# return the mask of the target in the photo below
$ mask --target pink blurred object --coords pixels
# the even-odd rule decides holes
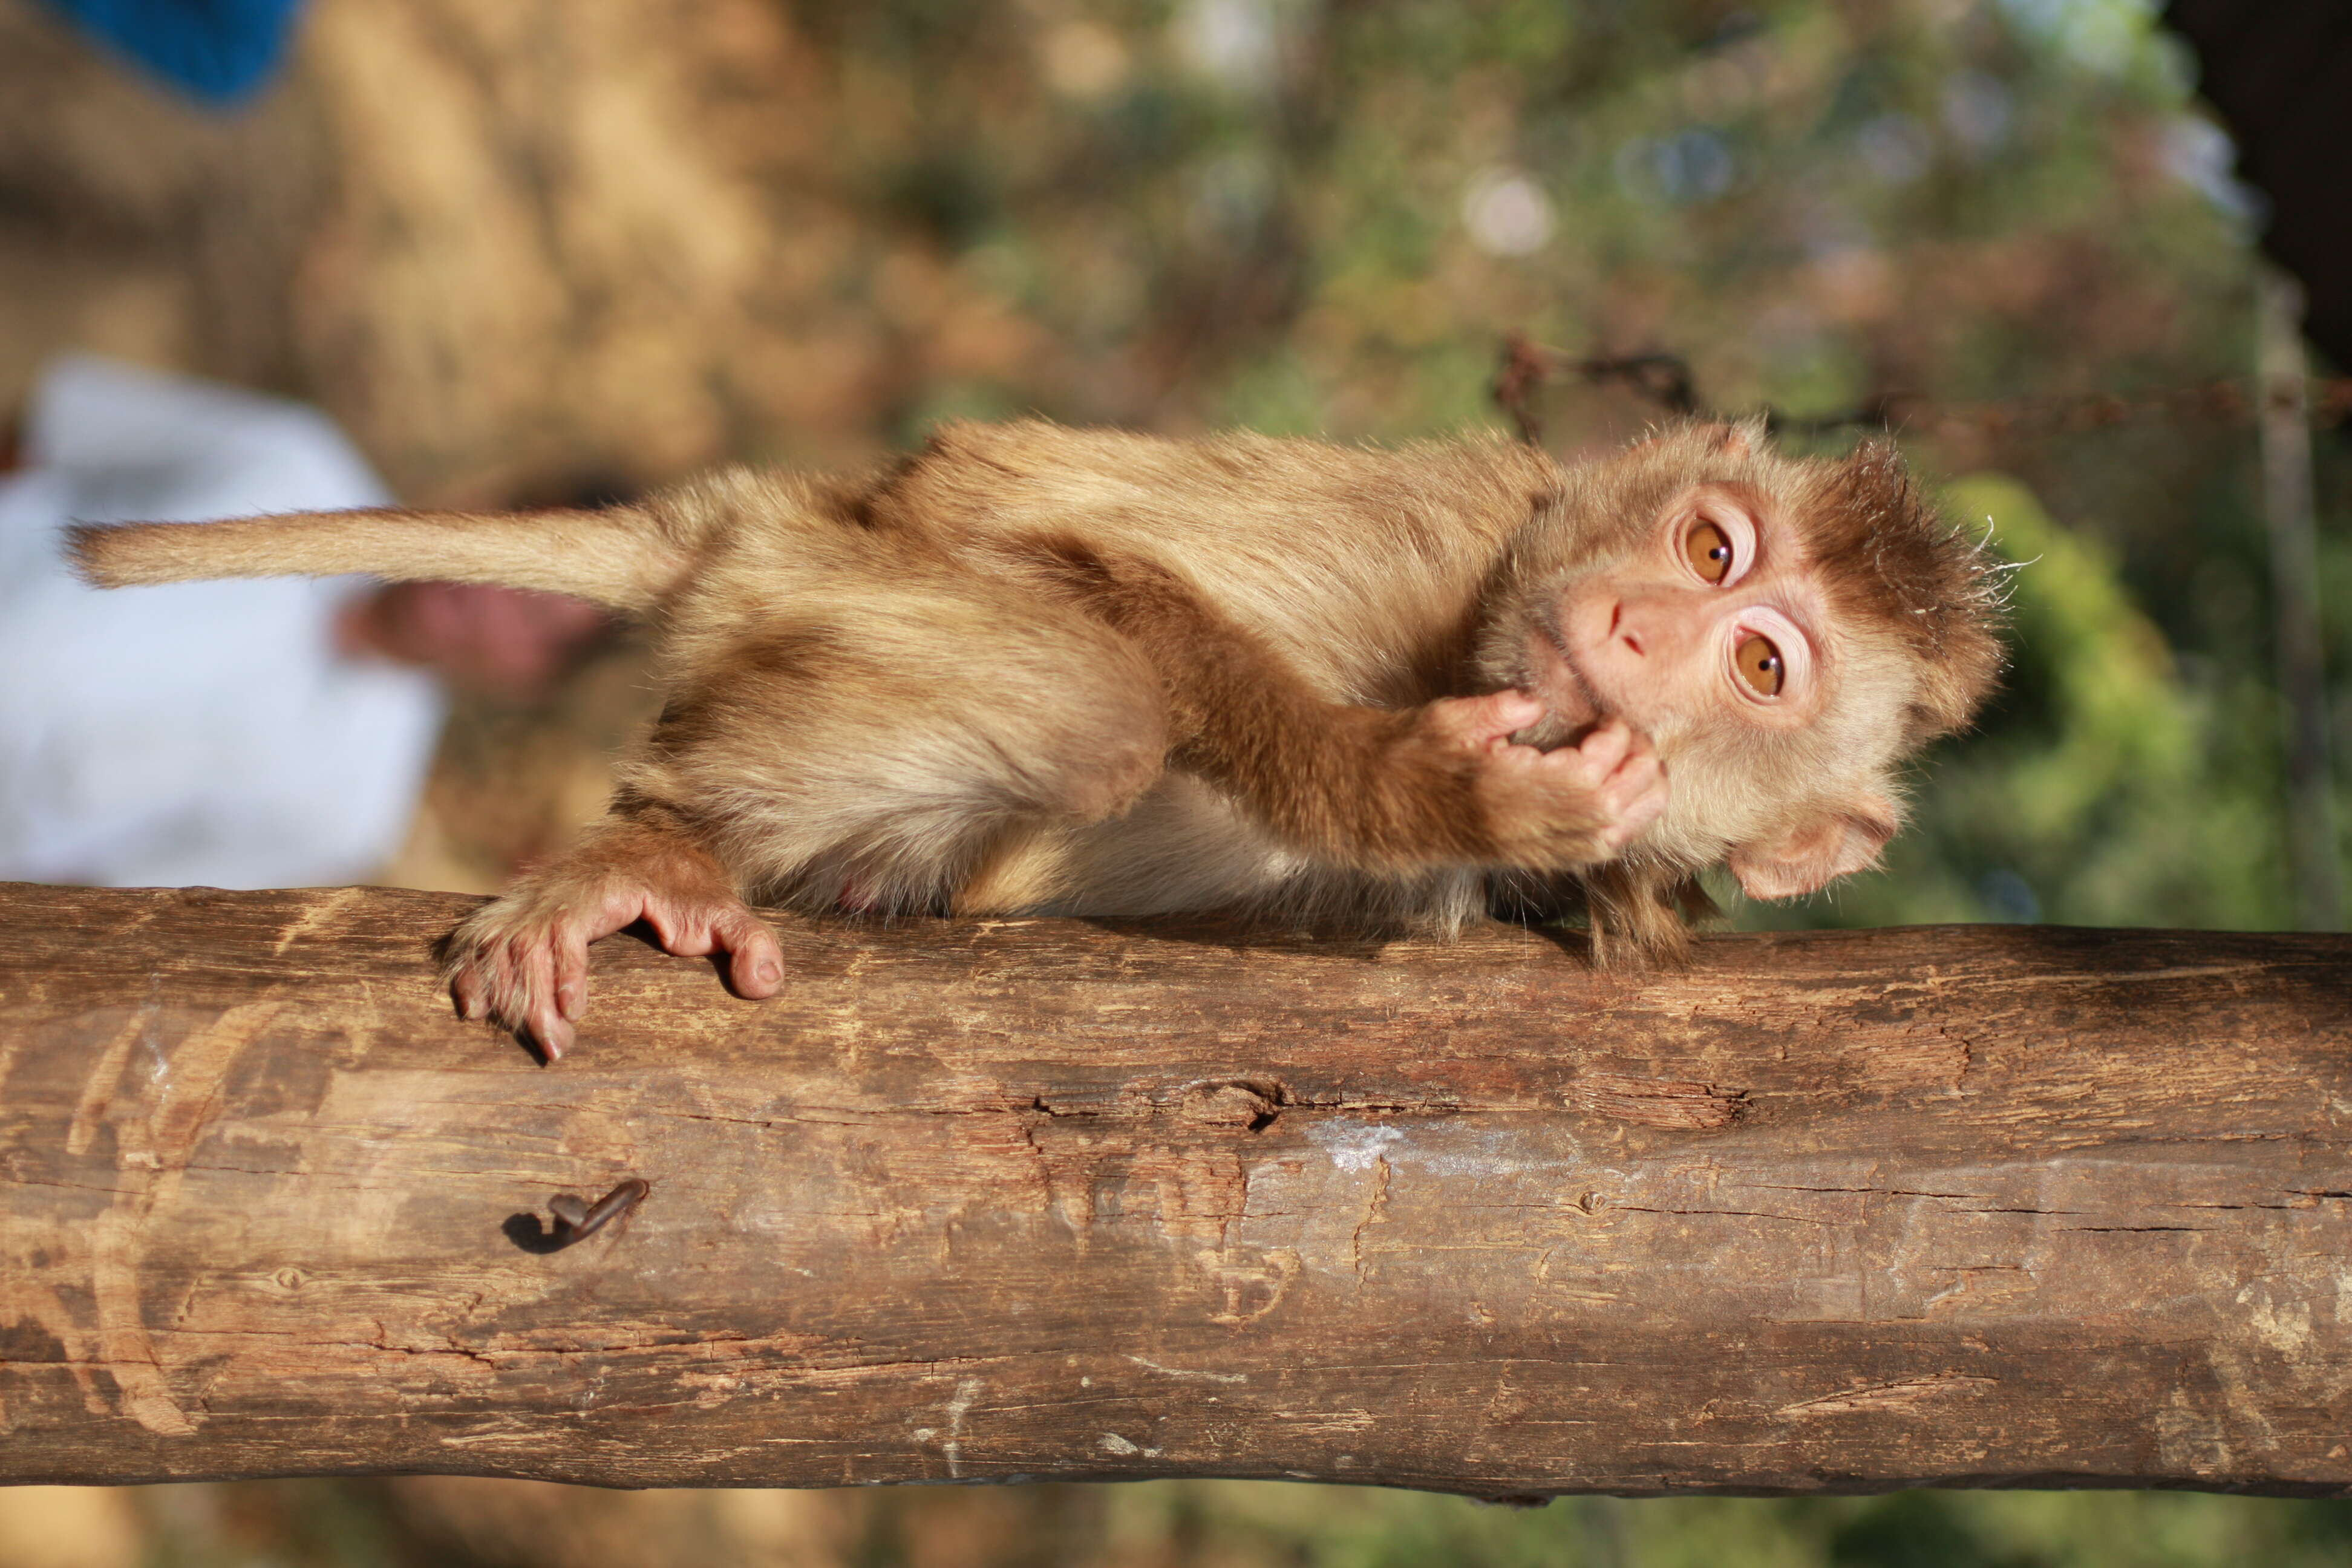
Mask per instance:
[[[395,584],[349,601],[336,619],[337,646],[349,654],[371,654],[431,669],[458,682],[516,699],[541,693],[568,670],[584,650],[610,631],[614,622],[595,605],[565,595],[494,586],[446,583]]]

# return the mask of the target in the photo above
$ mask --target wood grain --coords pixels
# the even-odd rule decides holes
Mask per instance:
[[[85,1481],[427,1470],[643,1486],[1219,1475],[1378,1482],[1478,1493],[1874,1490],[1906,1484],[2160,1486],[2352,1495],[2352,939],[1977,927],[1707,939],[1691,972],[1634,980],[1593,975],[1570,943],[1498,929],[1452,944],[1266,942],[1227,931],[1019,921],[782,927],[794,984],[767,1005],[728,998],[707,963],[667,959],[626,936],[603,944],[578,1052],[554,1070],[451,1013],[432,982],[428,948],[469,900],[380,890],[124,891],[0,887],[0,1481]],[[551,1251],[541,1226],[555,1194],[594,1199],[631,1175],[651,1184],[632,1214]]]

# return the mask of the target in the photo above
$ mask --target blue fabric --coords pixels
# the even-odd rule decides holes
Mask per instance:
[[[49,0],[52,5],[87,32],[116,48],[188,95],[208,104],[226,107],[251,95],[268,80],[283,57],[301,0]]]

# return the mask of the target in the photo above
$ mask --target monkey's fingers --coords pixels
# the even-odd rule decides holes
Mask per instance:
[[[537,1045],[549,1064],[561,1060],[577,1040],[574,1026],[562,1016],[551,993],[535,996],[517,1031]]]
[[[724,950],[730,956],[728,977],[732,989],[748,999],[764,999],[780,990],[784,973],[781,946],[772,931],[744,905],[731,900],[691,900],[656,896],[646,900],[645,915],[668,952],[682,956],[699,956]]]
[[[574,1041],[574,1030],[559,1011],[554,992],[552,954],[542,935],[535,942],[533,933],[486,934],[467,944],[451,963],[446,977],[461,1016],[470,1019],[488,1018],[517,1034],[551,1062],[560,1058]]]
[[[782,988],[783,965],[781,945],[772,931],[755,916],[744,910],[722,934],[730,954],[730,981],[736,993],[750,999],[766,999]]]
[[[1596,784],[1621,764],[1636,748],[1636,735],[1622,718],[1612,717],[1594,728],[1575,748],[1575,752]]]
[[[1541,720],[1546,710],[1540,701],[1522,692],[1508,689],[1483,697],[1438,700],[1426,705],[1427,721],[1450,740],[1477,751],[1506,743],[1510,735]]]
[[[469,965],[457,967],[448,977],[448,984],[460,1017],[467,1021],[478,1021],[487,1016],[488,1007],[485,983],[478,972]]]
[[[1555,804],[1591,800],[1618,760],[1622,739],[1613,746],[1605,737],[1591,752],[1580,747],[1561,747],[1547,752],[1522,746],[1496,747],[1484,763],[1486,770],[1499,778],[1522,780],[1526,787],[1557,797]],[[1594,746],[1593,739],[1588,738],[1585,746]]]
[[[1663,763],[1645,740],[1638,741],[1601,781],[1597,795],[1607,818],[1603,837],[1612,852],[1623,850],[1659,819],[1670,800],[1670,784]]]
[[[585,1010],[589,993],[589,944],[622,931],[641,919],[650,919],[653,900],[643,889],[632,885],[609,889],[590,912],[564,916],[557,921],[548,934],[551,992],[559,1016],[565,1020],[577,1020]]]
[[[1668,797],[1664,767],[1647,738],[1613,721],[1577,745],[1542,752],[1522,745],[1496,746],[1482,759],[1479,796],[1498,860],[1536,870],[1570,869],[1616,858],[1663,815]]]
[[[561,1007],[557,986],[557,953],[561,941],[560,929],[524,930],[509,936],[501,946],[510,1024],[528,1039],[536,1043],[551,1063],[561,1058],[574,1042],[575,1031]]]

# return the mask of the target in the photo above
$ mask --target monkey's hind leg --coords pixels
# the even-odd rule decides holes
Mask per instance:
[[[1015,588],[919,558],[891,574],[773,574],[758,612],[722,623],[700,668],[675,680],[669,703],[624,779],[612,816],[566,857],[531,874],[459,928],[447,946],[447,978],[468,1016],[491,1016],[560,1057],[586,1003],[587,944],[644,918],[673,954],[728,952],[733,989],[751,998],[773,994],[784,983],[780,944],[742,900],[749,891],[810,913],[943,910],[995,847],[1038,828],[1084,825],[1121,811],[1160,774],[1167,746],[1163,694],[1152,668],[1108,627]]]
[[[1166,699],[1156,671],[1123,637],[1068,607],[945,563],[912,562],[893,576],[824,584],[741,626],[727,653],[679,684],[627,779],[634,789],[693,818],[741,888],[805,913],[909,914],[974,907],[967,893],[1017,846],[1120,814],[1161,774],[1168,745]]]
[[[458,926],[443,944],[444,976],[464,1017],[493,1019],[537,1046],[550,1062],[561,1058],[573,1043],[575,1021],[586,1006],[589,943],[643,921],[651,927],[664,950],[680,957],[727,952],[729,984],[740,994],[755,1000],[773,994],[783,980],[782,952],[774,934],[742,901],[722,866],[660,807],[625,799],[565,857],[533,872]]]

